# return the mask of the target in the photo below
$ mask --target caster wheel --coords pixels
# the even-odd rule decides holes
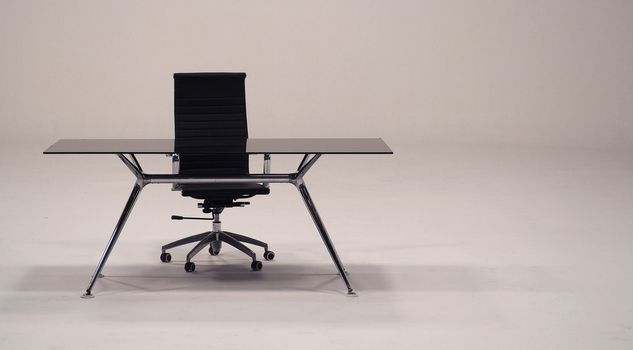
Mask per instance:
[[[276,254],[272,251],[265,251],[263,257],[264,255],[265,260],[269,261],[274,259],[275,255]]]
[[[215,256],[219,255],[220,252],[218,251],[213,250],[213,247],[210,247],[209,250],[208,249],[210,255]]]
[[[160,255],[160,259],[163,263],[167,263],[171,261],[171,254],[165,252]]]
[[[192,262],[187,262],[184,266],[186,272],[194,272],[195,270],[195,264]]]
[[[261,261],[253,261],[251,264],[251,269],[254,271],[260,271],[263,267],[263,265]]]
[[[219,255],[222,246],[222,242],[218,240],[210,242],[210,244],[209,251],[210,255],[215,256]]]

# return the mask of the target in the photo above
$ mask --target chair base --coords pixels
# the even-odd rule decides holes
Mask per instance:
[[[221,230],[221,226],[220,215],[224,208],[221,208],[213,208],[213,223],[212,230],[191,236],[175,241],[163,246],[160,258],[162,262],[171,262],[171,255],[166,251],[169,249],[191,243],[198,242],[190,252],[186,255],[185,271],[192,272],[195,270],[195,264],[191,261],[193,257],[208,245],[210,254],[214,256],[220,253],[222,241],[236,248],[253,259],[250,267],[255,271],[259,271],[263,266],[261,262],[257,261],[256,254],[244,244],[242,242],[255,245],[261,247],[265,250],[263,255],[266,260],[273,260],[275,255],[274,252],[268,250],[268,244],[253,238],[239,234]],[[177,217],[181,219],[186,218],[179,216],[172,216],[172,218]]]
[[[195,266],[191,261],[196,254],[209,245],[209,253],[214,256],[220,253],[222,241],[234,247],[250,257],[252,260],[251,268],[254,270],[261,270],[262,264],[258,261],[255,253],[243,243],[252,244],[264,248],[264,253],[263,255],[266,260],[273,260],[275,255],[272,251],[268,250],[268,244],[253,238],[232,232],[224,231],[208,231],[181,239],[168,244],[162,247],[161,261],[166,262],[171,261],[171,257],[167,250],[176,247],[191,243],[198,242],[191,251],[187,254],[185,268],[186,272],[193,272]]]

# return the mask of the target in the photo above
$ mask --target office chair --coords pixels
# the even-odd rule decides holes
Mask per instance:
[[[249,156],[245,153],[246,141],[248,137],[245,98],[245,73],[175,73],[174,77],[175,97],[175,153],[173,157],[173,172],[183,175],[243,175],[249,173]],[[243,243],[247,243],[264,248],[264,259],[269,260],[274,259],[275,253],[269,250],[267,244],[256,239],[221,229],[220,215],[225,208],[242,207],[250,203],[237,200],[259,195],[269,195],[268,184],[252,183],[215,183],[211,184],[177,184],[172,189],[181,191],[182,196],[195,198],[204,201],[197,206],[205,213],[212,213],[211,218],[193,218],[174,215],[173,220],[193,219],[204,220],[212,220],[212,230],[181,239],[163,246],[160,258],[162,262],[171,262],[171,255],[166,250],[189,243],[198,242],[186,256],[185,271],[190,272],[195,271],[195,264],[190,260],[208,245],[210,255],[215,256],[219,254],[223,242],[236,248],[252,258],[251,269],[257,272],[263,268],[262,262],[257,260],[256,254]],[[201,153],[203,149],[212,152],[218,149],[226,150],[221,153]],[[269,168],[269,158],[265,157],[264,161],[265,173]]]

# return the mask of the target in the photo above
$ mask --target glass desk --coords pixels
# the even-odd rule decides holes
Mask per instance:
[[[45,150],[44,154],[116,154],[136,178],[128,200],[86,289],[83,297],[88,298],[93,297],[92,289],[104,266],[143,187],[149,184],[172,184],[176,186],[181,184],[242,183],[291,183],[298,189],[324,243],[335,265],[347,288],[347,295],[356,296],[347,274],[313,202],[307,188],[303,177],[322,155],[333,154],[394,154],[381,138],[321,138],[229,139],[215,138],[210,140],[138,139],[61,139]],[[264,154],[264,168],[262,173],[233,176],[180,175],[175,171],[170,174],[153,174],[145,173],[135,154],[164,154],[171,155],[176,171],[180,154]],[[304,154],[295,172],[279,174],[270,174],[271,154]]]
[[[209,141],[192,140],[156,139],[61,139],[45,150],[43,154],[170,154],[182,152],[196,154],[229,153],[263,154],[389,154],[393,153],[381,138],[253,138],[237,140],[217,138]]]

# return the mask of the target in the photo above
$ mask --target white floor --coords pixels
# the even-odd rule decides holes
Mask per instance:
[[[251,272],[247,257],[227,247],[218,258],[200,253],[195,274],[184,273],[183,261],[187,248],[173,250],[173,262],[163,265],[158,259],[161,244],[208,229],[206,222],[169,220],[170,214],[199,215],[194,201],[170,191],[168,185],[147,186],[143,192],[95,290],[96,298],[89,300],[79,298],[101,253],[132,186],[133,178],[115,156],[41,156],[47,142],[34,145],[9,145],[2,148],[0,179],[4,183],[0,200],[0,349],[194,349],[198,348],[239,349],[633,349],[633,153],[569,149],[415,146],[392,143],[395,156],[328,156],[321,159],[305,179],[360,297],[346,298],[344,288],[295,188],[285,184],[273,185],[271,196],[254,198],[250,207],[227,210],[222,218],[225,229],[256,236],[269,243],[278,256],[260,272]],[[168,169],[168,159],[162,156],[145,156],[140,159],[149,170]],[[273,171],[289,169],[299,161],[294,157],[274,156]],[[261,159],[253,159],[253,168],[259,167]]]

